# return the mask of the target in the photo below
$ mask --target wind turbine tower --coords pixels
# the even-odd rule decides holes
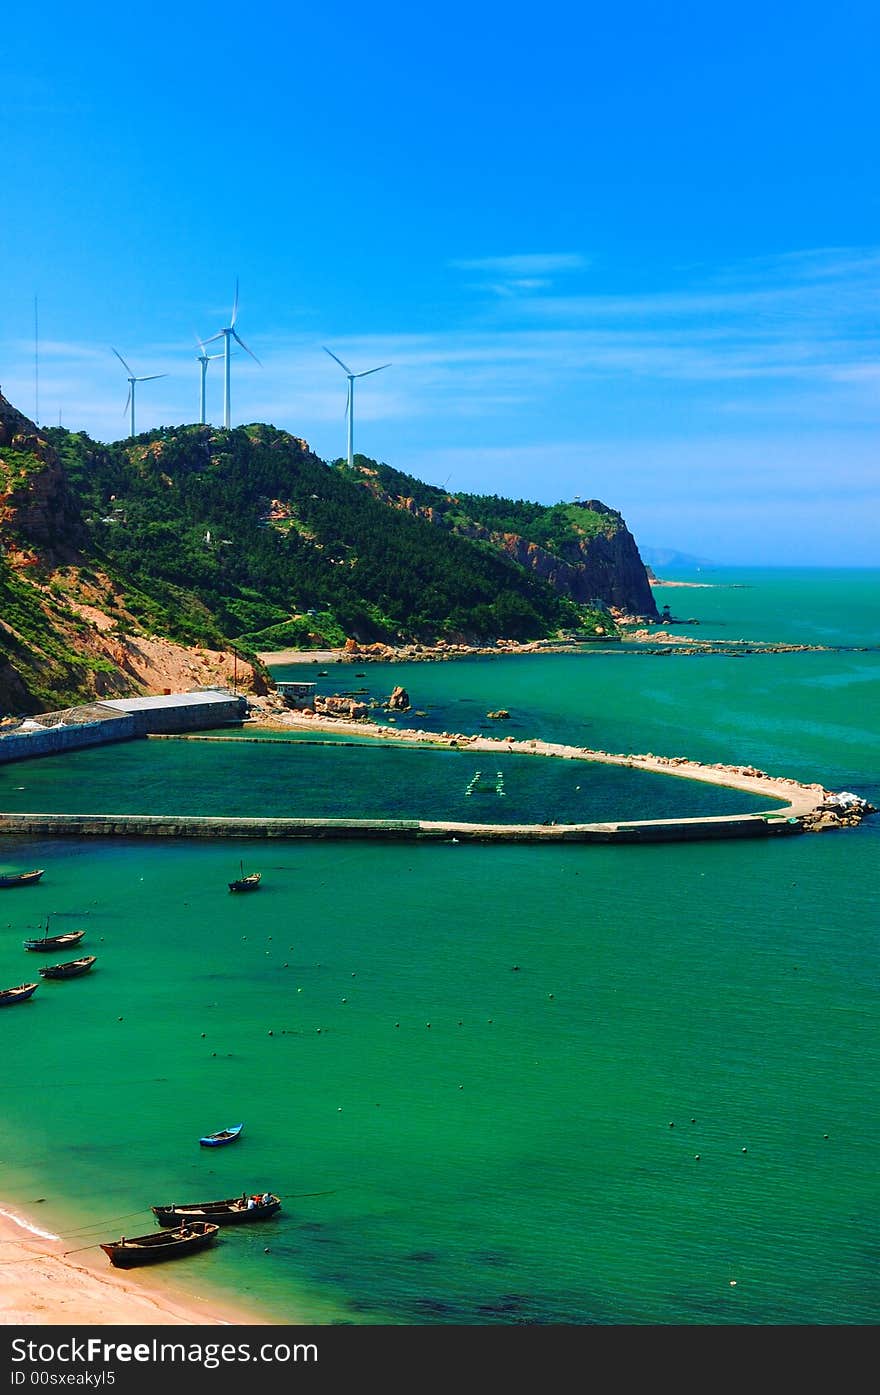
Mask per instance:
[[[347,423],[347,461],[350,468],[353,463],[353,425],[354,381],[391,366],[387,364],[357,373],[352,372],[335,354],[324,346],[327,353],[336,361],[346,374],[348,381],[348,388],[346,409]]]
[[[165,377],[167,373],[153,375],[135,376],[131,368],[114,347],[113,352],[125,368],[128,375],[129,391],[123,413],[130,408],[130,437],[135,437],[135,387],[137,383]]]
[[[212,359],[223,357],[223,354],[208,354],[204,342],[198,336],[194,336],[202,352],[196,357],[201,366],[200,397],[200,424],[206,424],[206,376],[208,364]]]
[[[231,339],[235,339],[240,345],[254,360],[261,367],[260,360],[251,351],[240,337],[235,328],[238,310],[238,282],[236,279],[234,302],[229,326],[225,327],[205,342],[210,343],[224,337],[224,426],[228,429],[231,423],[230,376],[231,352]]]

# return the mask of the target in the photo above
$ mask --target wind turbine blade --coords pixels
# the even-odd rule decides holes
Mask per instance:
[[[217,340],[225,336],[226,330],[222,330],[214,335],[209,337],[203,344],[208,344]]]
[[[123,365],[126,369],[129,374],[132,374],[132,370],[115,348],[112,348],[112,351]]]
[[[352,382],[350,376],[348,380],[346,403],[344,415],[347,419],[351,410],[352,396]]]
[[[233,336],[236,340],[254,360],[260,367],[262,365],[256,355],[251,351],[237,333],[234,329],[232,330]]]
[[[201,350],[202,354],[206,353],[205,352],[205,344],[200,338],[197,334],[194,337]]]
[[[127,396],[125,405],[123,409],[123,417],[128,411],[129,406],[131,399],[131,387],[129,386],[128,396]]]
[[[236,279],[235,288],[234,300],[230,324],[230,328],[234,327],[237,318],[239,295],[239,286],[238,279]]]
[[[391,366],[391,364],[387,364],[353,375],[359,378],[382,370]]]
[[[145,381],[149,381],[168,376],[167,372],[162,374],[152,375],[148,375],[136,378],[135,381],[141,382]]]
[[[343,369],[348,375],[350,371],[346,365],[334,354],[326,346],[322,346],[331,358],[333,358]]]

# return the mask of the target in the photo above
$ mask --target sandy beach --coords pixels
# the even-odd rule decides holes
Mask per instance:
[[[168,1286],[167,1280],[145,1270],[126,1272],[114,1269],[97,1244],[83,1250],[79,1237],[67,1239],[52,1234],[33,1217],[0,1202],[0,1326],[61,1325],[170,1325],[185,1326],[228,1325],[257,1325],[265,1321],[260,1316]]]

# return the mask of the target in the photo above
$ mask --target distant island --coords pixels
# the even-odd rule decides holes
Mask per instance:
[[[656,573],[658,570],[689,571],[716,567],[718,564],[712,560],[669,548],[642,546],[639,553],[647,567]]]

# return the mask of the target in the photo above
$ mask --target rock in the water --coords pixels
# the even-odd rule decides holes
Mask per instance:
[[[410,708],[410,699],[407,690],[399,685],[395,686],[385,705],[388,710],[399,711],[408,711]]]

